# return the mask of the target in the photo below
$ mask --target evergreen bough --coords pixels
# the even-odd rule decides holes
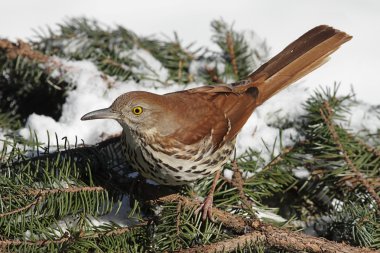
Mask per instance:
[[[141,82],[153,82],[158,85],[185,84],[196,81],[208,84],[238,81],[264,61],[269,52],[265,43],[252,46],[246,33],[237,31],[223,20],[215,20],[211,24],[213,34],[212,40],[220,49],[216,51],[183,44],[176,33],[174,39],[140,36],[120,26],[110,28],[80,17],[60,24],[58,30],[41,31],[34,41],[14,43],[0,39],[0,129],[3,134],[0,155],[0,250],[14,252],[130,252],[192,250],[207,251],[223,250],[241,252],[291,252],[301,250],[315,252],[328,251],[335,245],[327,241],[314,241],[305,235],[291,231],[300,230],[311,235],[366,248],[360,249],[350,248],[350,252],[368,252],[372,249],[380,249],[380,180],[380,128],[375,135],[368,136],[365,129],[358,135],[341,126],[354,103],[358,103],[352,95],[337,97],[337,87],[317,90],[305,103],[305,115],[293,122],[279,118],[276,123],[282,130],[291,125],[302,135],[293,147],[281,146],[281,153],[273,156],[268,163],[256,150],[248,150],[234,162],[224,168],[233,171],[232,179],[221,178],[217,185],[214,202],[218,223],[202,222],[195,210],[198,204],[193,200],[198,196],[206,196],[213,177],[202,180],[196,184],[180,188],[164,187],[145,183],[141,179],[128,176],[133,170],[122,158],[118,136],[92,146],[79,143],[59,145],[58,136],[47,143],[40,143],[34,134],[28,141],[16,133],[32,112],[43,114],[58,119],[67,93],[76,88],[70,81],[52,74],[62,66],[50,59],[91,60],[104,74],[104,78]],[[151,65],[135,55],[138,50],[145,50],[168,71],[164,80]],[[128,213],[128,227],[111,221],[117,211]],[[295,243],[274,240],[281,232],[302,238]],[[296,176],[295,169],[306,172],[306,177]],[[321,243],[321,251],[312,248],[313,243]],[[120,208],[127,202],[131,203],[131,209]],[[264,213],[270,214],[262,218],[262,222],[256,218]],[[335,246],[344,251],[348,245]],[[374,108],[379,118],[380,112]]]

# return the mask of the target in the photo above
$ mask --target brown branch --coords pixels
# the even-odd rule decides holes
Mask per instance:
[[[68,233],[65,233],[61,238],[53,240],[39,240],[35,241],[27,240],[16,240],[18,239],[10,240],[0,240],[0,249],[5,248],[11,246],[18,246],[22,245],[35,246],[43,246],[51,244],[61,244],[66,242],[73,238],[71,237],[70,237]]]
[[[35,200],[28,204],[24,206],[8,212],[2,213],[0,213],[0,218],[7,216],[27,210],[41,202],[46,196],[50,194],[65,193],[89,192],[94,191],[104,191],[105,189],[101,187],[93,187],[88,186],[84,187],[78,187],[66,188],[44,189],[31,189],[27,190],[23,196],[26,195],[36,196]],[[6,196],[5,196],[1,200],[8,199],[10,198]],[[12,195],[13,200],[16,197],[17,199],[17,196],[13,196]]]
[[[194,247],[194,248],[181,250],[180,252],[207,252],[228,251],[232,251],[237,249],[245,243],[263,243],[270,247],[274,247],[290,251],[300,251],[332,253],[340,252],[347,253],[362,253],[377,252],[367,248],[354,247],[343,243],[332,242],[322,238],[313,237],[299,232],[290,231],[284,228],[280,228],[274,227],[268,224],[262,223],[255,219],[251,220],[244,220],[243,218],[224,211],[217,208],[213,208],[213,214],[217,221],[223,224],[223,226],[231,229],[237,233],[244,235],[222,241],[205,246]],[[153,204],[176,203],[181,202],[183,207],[190,208],[190,209],[198,207],[200,203],[183,196],[176,194],[172,194],[150,202]],[[247,231],[250,233],[243,234]]]
[[[237,67],[236,55],[235,55],[233,39],[231,32],[227,32],[226,39],[226,41],[230,58],[231,59],[231,63],[233,68],[234,76],[235,74],[236,79],[239,79],[238,66]]]
[[[182,77],[183,61],[181,58],[178,63],[178,72],[177,74],[178,82],[181,83]]]
[[[45,55],[40,52],[33,50],[29,44],[20,40],[19,39],[17,44],[13,43],[8,40],[4,39],[0,39],[0,49],[4,49],[6,50],[6,54],[8,58],[13,60],[19,56],[25,57],[31,60],[34,60],[40,63],[47,63],[49,59],[49,57]]]
[[[196,247],[181,250],[178,252],[185,253],[208,252],[230,252],[235,251],[240,248],[240,249],[247,246],[251,245],[255,245],[264,244],[266,239],[265,235],[259,232],[253,232],[244,235],[229,239],[211,244],[207,245],[203,245]]]
[[[42,201],[43,197],[44,196],[40,195],[36,197],[35,200],[28,204],[24,206],[8,212],[2,213],[0,213],[0,218],[7,216],[27,210],[36,205],[40,202]]]
[[[249,200],[246,196],[243,189],[244,183],[245,183],[241,172],[238,167],[236,160],[235,159],[232,163],[233,172],[234,172],[232,177],[231,184],[238,190],[238,194],[243,205],[247,210],[251,210],[252,208],[252,201]]]
[[[331,119],[333,114],[332,109],[327,101],[324,102],[324,107],[327,112],[327,116],[321,107],[320,112],[321,116],[326,124],[331,135],[340,152],[341,152],[346,163],[350,169],[355,175],[358,181],[365,187],[367,191],[375,201],[377,204],[378,208],[378,212],[380,212],[380,197],[370,183],[353,163],[343,146],[340,140],[340,138]]]

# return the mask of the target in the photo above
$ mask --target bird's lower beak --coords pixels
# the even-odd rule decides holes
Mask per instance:
[[[82,116],[81,120],[85,120],[102,119],[120,119],[120,114],[116,112],[115,112],[110,108],[104,108],[106,109],[102,109],[90,112]]]

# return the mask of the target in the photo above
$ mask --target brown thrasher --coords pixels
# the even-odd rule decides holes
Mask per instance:
[[[229,159],[234,150],[237,135],[256,107],[260,105],[279,91],[320,66],[328,60],[328,56],[352,37],[345,33],[328,26],[322,25],[310,30],[288,46],[282,51],[242,81],[228,85],[207,86],[160,95],[140,91],[128,92],[118,97],[109,108],[93,111],[83,116],[81,120],[104,119],[116,119],[123,128],[123,147],[126,160],[145,177],[165,185],[183,185],[205,177],[216,172],[213,184],[208,196],[199,209],[203,208],[202,218],[211,217],[213,194],[222,167]]]

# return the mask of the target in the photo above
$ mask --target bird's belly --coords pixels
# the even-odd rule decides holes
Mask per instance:
[[[153,180],[160,184],[169,185],[180,185],[187,184],[206,177],[221,169],[224,164],[228,161],[234,149],[234,143],[224,145],[224,146],[212,153],[202,153],[201,151],[191,156],[186,156],[179,154],[173,154],[169,155],[161,152],[152,152],[149,147],[142,148],[142,152],[144,157],[150,165],[150,172],[146,174],[143,169],[139,169],[144,176]]]
[[[234,141],[224,145],[215,151],[207,150],[200,148],[192,151],[186,150],[175,150],[171,152],[166,152],[159,151],[154,147],[147,145],[133,145],[125,143],[127,148],[125,151],[126,159],[143,177],[151,179],[160,184],[167,185],[183,185],[204,178],[222,168],[222,167],[229,159],[234,149],[235,143]]]

